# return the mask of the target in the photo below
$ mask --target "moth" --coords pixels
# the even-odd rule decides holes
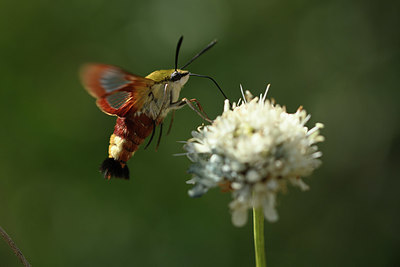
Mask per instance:
[[[164,119],[170,111],[174,111],[187,105],[196,112],[204,119],[210,121],[197,100],[184,98],[179,100],[180,91],[191,76],[207,78],[213,81],[225,98],[227,97],[214,79],[209,76],[191,73],[184,69],[202,54],[215,45],[217,41],[213,41],[197,54],[181,68],[177,68],[179,51],[183,40],[183,35],[179,40],[176,48],[175,61],[175,69],[157,70],[144,77],[133,74],[113,65],[99,64],[85,64],[81,70],[81,80],[88,93],[97,99],[96,104],[103,112],[109,115],[117,116],[116,124],[109,142],[108,156],[100,166],[100,171],[108,181],[113,177],[118,178],[129,179],[129,171],[127,163],[147,137],[151,134],[150,140],[146,147],[151,143],[157,126],[161,127],[157,144],[157,148],[162,134],[162,127]]]

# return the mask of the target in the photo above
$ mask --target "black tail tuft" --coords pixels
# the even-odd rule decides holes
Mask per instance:
[[[125,179],[129,179],[129,171],[128,167],[125,162],[120,161],[116,160],[113,158],[108,158],[103,161],[103,162],[100,167],[100,171],[104,176],[109,181],[112,177]]]

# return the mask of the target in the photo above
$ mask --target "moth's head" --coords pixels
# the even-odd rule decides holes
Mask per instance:
[[[172,72],[170,76],[170,80],[175,83],[179,83],[182,86],[188,81],[189,77],[189,71],[177,69]]]
[[[225,99],[228,99],[220,87],[217,83],[212,77],[204,75],[195,74],[190,72],[186,70],[181,70],[190,64],[201,55],[215,45],[217,41],[215,40],[213,41],[207,46],[197,54],[189,61],[185,65],[181,67],[182,69],[178,69],[178,57],[183,38],[183,36],[181,36],[178,42],[176,50],[175,59],[175,68],[168,70],[162,70],[156,71],[148,75],[146,78],[149,78],[157,82],[171,82],[177,86],[182,87],[188,80],[190,76],[195,76],[200,77],[207,78],[213,81],[223,95]]]

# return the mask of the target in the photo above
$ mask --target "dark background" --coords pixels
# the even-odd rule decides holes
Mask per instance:
[[[287,195],[279,196],[278,211],[281,219],[275,224],[265,223],[268,266],[395,266],[400,264],[399,247],[400,176],[397,165],[400,161],[399,86],[399,1],[255,1],[200,0],[104,1],[1,0],[0,5],[0,102],[1,120],[0,143],[0,224],[13,238],[33,266],[254,266],[251,219],[244,228],[236,228],[231,224],[228,206],[231,197],[215,189],[199,199],[190,199],[187,195],[189,176],[186,171],[190,163],[187,158],[172,155],[184,152],[179,141],[188,140],[191,131],[204,121],[186,107],[177,113],[171,134],[163,139],[159,151],[140,149],[129,163],[131,181],[105,181],[97,171],[99,163],[107,156],[108,140],[116,119],[100,112],[78,80],[78,69],[84,62],[100,62],[118,65],[143,77],[156,69],[172,68],[176,43],[180,35],[185,35],[180,57],[181,65],[212,40],[218,37],[219,43],[190,66],[190,71],[214,76],[233,102],[240,97],[239,84],[258,95],[271,82],[269,95],[293,112],[302,104],[312,116],[309,126],[322,121],[326,126],[322,132],[327,141],[319,146],[324,154],[322,167],[304,181],[312,188],[306,194],[291,186]],[[197,98],[211,117],[217,116],[223,109],[223,99],[213,84],[206,79],[192,78],[182,92],[181,97]],[[9,247],[0,239],[0,266],[21,266]]]

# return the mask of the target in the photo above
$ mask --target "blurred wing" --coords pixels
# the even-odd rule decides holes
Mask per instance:
[[[130,109],[134,112],[140,109],[146,101],[150,87],[154,84],[153,80],[134,75],[114,66],[102,64],[88,64],[83,67],[81,71],[81,79],[86,89],[93,97],[97,98],[97,105],[102,111],[110,115],[124,116]]]

